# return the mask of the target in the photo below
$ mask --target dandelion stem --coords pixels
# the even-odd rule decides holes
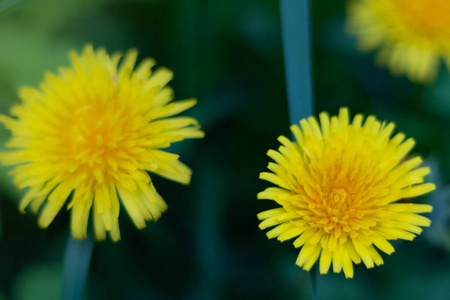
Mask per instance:
[[[317,300],[318,299],[317,286],[317,272],[318,264],[316,263],[313,267],[310,272],[311,281],[312,291],[312,298],[313,300]]]
[[[83,298],[84,288],[87,280],[90,263],[94,245],[94,241],[92,235],[88,234],[87,238],[83,240],[76,240],[70,235],[67,243],[64,261],[64,270],[61,297],[62,300],[80,300]]]
[[[280,0],[281,19],[283,43],[285,74],[290,124],[297,124],[301,119],[306,118],[313,114],[313,102],[311,60],[310,19],[309,4],[309,0]],[[315,267],[310,271],[312,287],[313,300],[317,300],[317,272]]]
[[[313,104],[311,66],[310,31],[309,0],[280,0],[280,6],[284,56],[285,74],[289,112],[290,124],[298,123],[302,119],[310,116],[313,112]]]

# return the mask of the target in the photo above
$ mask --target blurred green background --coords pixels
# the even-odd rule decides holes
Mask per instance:
[[[298,250],[289,242],[282,243],[267,239],[264,232],[258,229],[257,212],[276,207],[275,203],[256,200],[256,194],[270,185],[258,179],[259,172],[264,171],[269,160],[265,151],[278,148],[277,136],[290,134],[285,89],[278,1],[270,0],[108,0],[0,0],[0,113],[7,113],[10,106],[18,101],[17,90],[22,85],[38,86],[45,70],[56,72],[58,66],[69,64],[67,54],[72,48],[80,51],[85,43],[106,47],[109,53],[134,47],[140,49],[140,58],[152,57],[175,72],[175,78],[171,85],[175,90],[177,100],[197,96],[199,104],[187,113],[197,118],[206,132],[206,139],[184,142],[172,147],[194,171],[191,185],[186,187],[153,176],[155,185],[170,208],[157,223],[149,223],[146,229],[138,231],[125,213],[120,216],[122,240],[116,244],[109,241],[96,243],[84,299],[311,299],[309,274],[294,265]],[[405,79],[391,77],[389,73],[374,66],[372,54],[359,54],[354,47],[354,40],[344,32],[345,0],[314,0],[312,4],[315,112],[326,110],[335,115],[341,106],[348,106],[352,113],[376,114],[379,118],[397,122],[397,129],[418,140],[416,151],[426,159],[434,172],[427,178],[437,183],[438,190],[420,200],[434,203],[433,225],[413,242],[394,242],[396,252],[390,256],[384,254],[385,265],[369,270],[357,265],[354,279],[346,280],[343,274],[330,274],[318,277],[319,299],[450,299],[450,190],[446,185],[450,179],[450,135],[447,128],[450,121],[450,75],[442,68],[438,81],[429,86],[414,85]],[[59,299],[65,247],[68,235],[69,214],[64,209],[44,232],[37,227],[35,214],[18,214],[17,204],[21,194],[13,185],[5,167],[0,171],[0,299]],[[1,127],[0,136],[2,146],[8,137],[8,132]]]

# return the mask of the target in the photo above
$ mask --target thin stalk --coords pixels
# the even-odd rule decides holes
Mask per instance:
[[[311,60],[310,18],[309,13],[309,0],[280,0],[281,21],[282,29],[283,46],[285,73],[290,123],[297,124],[301,119],[311,116],[313,113],[313,102]]]
[[[289,118],[291,124],[297,124],[301,119],[309,117],[313,114],[313,93],[312,89],[313,83],[312,78],[311,61],[310,14],[308,0],[280,0],[280,5],[283,45],[286,87],[288,100]],[[312,287],[313,300],[317,300],[317,271],[315,266],[310,272]]]
[[[317,300],[318,299],[317,286],[317,281],[318,265],[317,262],[310,271],[311,282],[312,290],[312,298],[313,300]]]
[[[61,300],[80,300],[83,298],[84,290],[87,279],[94,245],[94,241],[92,235],[89,233],[87,238],[83,240],[75,240],[69,232],[69,237],[67,243],[64,261],[64,267],[63,280],[61,294]]]

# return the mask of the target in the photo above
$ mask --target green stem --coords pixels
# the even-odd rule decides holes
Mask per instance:
[[[313,115],[313,102],[311,66],[311,53],[309,3],[309,0],[280,0],[280,5],[282,28],[284,59],[287,94],[289,109],[290,124],[298,123],[302,119]]]
[[[312,298],[313,300],[317,300],[318,299],[317,286],[317,271],[318,273],[317,267],[318,269],[317,262],[310,271],[311,282],[312,290]]]
[[[64,261],[64,270],[61,297],[62,300],[81,300],[83,296],[85,284],[86,284],[90,264],[94,245],[94,241],[92,235],[88,234],[87,238],[83,240],[75,240],[70,233],[67,244]]]
[[[297,124],[301,119],[309,117],[313,114],[313,93],[312,88],[313,84],[312,80],[311,61],[312,63],[311,54],[310,22],[309,0],[280,0],[281,21],[282,29],[285,74],[287,93],[290,124]],[[311,277],[313,300],[317,300],[317,271],[315,266],[310,272]]]

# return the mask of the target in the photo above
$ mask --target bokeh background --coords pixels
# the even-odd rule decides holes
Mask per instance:
[[[135,47],[140,50],[140,58],[152,57],[175,72],[175,79],[171,83],[178,99],[198,97],[198,105],[187,112],[199,120],[206,133],[206,139],[183,142],[173,148],[194,171],[191,186],[183,186],[152,176],[155,185],[170,207],[157,223],[149,223],[146,229],[137,231],[125,213],[120,216],[122,240],[116,244],[109,241],[96,243],[84,299],[311,299],[309,274],[294,264],[299,251],[289,242],[282,243],[267,239],[264,232],[258,229],[257,212],[276,207],[274,203],[256,199],[256,194],[270,184],[257,179],[259,172],[264,171],[269,160],[265,151],[278,148],[277,136],[290,134],[285,90],[278,0],[80,0],[0,0],[0,113],[7,113],[10,106],[18,101],[17,90],[21,85],[38,86],[45,70],[56,72],[58,66],[69,64],[67,54],[70,49],[81,50],[86,43],[105,47],[110,53]],[[312,4],[315,112],[326,110],[335,115],[341,106],[348,106],[352,113],[376,114],[379,118],[396,122],[398,129],[415,138],[418,144],[415,151],[423,156],[433,169],[428,178],[437,184],[438,190],[418,201],[434,203],[433,225],[413,242],[393,242],[397,251],[390,256],[384,254],[385,265],[369,270],[358,264],[354,279],[346,280],[342,273],[318,277],[319,299],[450,299],[450,190],[447,186],[450,179],[450,76],[444,68],[436,82],[428,86],[415,85],[402,78],[392,78],[389,72],[373,66],[373,55],[357,53],[354,40],[345,34],[345,0],[314,0]],[[69,214],[64,209],[47,230],[38,229],[33,213],[20,215],[16,207],[22,193],[14,187],[3,166],[0,172],[0,299],[33,300],[60,299],[64,253],[68,235]],[[9,134],[1,127],[0,136],[2,148]]]

